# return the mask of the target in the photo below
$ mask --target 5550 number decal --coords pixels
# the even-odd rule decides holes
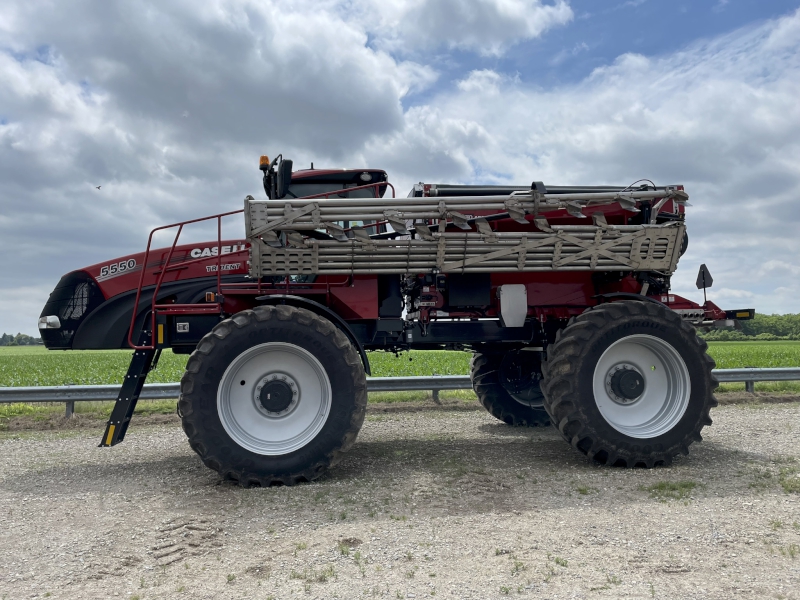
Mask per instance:
[[[134,269],[137,265],[136,259],[129,259],[101,267],[100,274],[100,278],[108,278]]]

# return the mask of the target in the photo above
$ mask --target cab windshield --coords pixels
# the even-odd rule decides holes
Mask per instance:
[[[299,182],[290,184],[286,197],[298,198],[343,190],[336,194],[331,194],[329,198],[375,198],[375,188],[369,188],[357,190],[351,192],[343,191],[349,188],[359,187],[354,183],[324,182],[313,182],[305,183]]]

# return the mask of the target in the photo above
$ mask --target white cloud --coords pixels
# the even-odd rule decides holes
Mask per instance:
[[[577,56],[582,53],[590,51],[589,45],[585,42],[575,43],[572,49],[564,49],[559,52],[549,61],[552,66],[558,66],[565,62],[571,58]]]
[[[396,0],[390,3],[383,0],[364,0],[365,19],[374,21],[377,16],[377,25],[367,27],[375,30],[377,44],[399,54],[412,55],[422,51],[442,47],[471,51],[487,56],[500,56],[516,43],[538,37],[551,28],[564,25],[573,19],[573,13],[566,0],[556,0],[554,4],[544,4],[539,0]]]

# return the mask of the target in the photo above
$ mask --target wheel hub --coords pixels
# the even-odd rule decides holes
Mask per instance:
[[[642,396],[645,390],[645,378],[637,369],[634,365],[627,363],[621,363],[610,369],[606,377],[606,390],[613,401],[624,405],[633,403]]]
[[[268,416],[277,417],[288,414],[296,407],[299,400],[299,390],[296,382],[289,375],[282,373],[273,373],[263,377],[255,387],[253,398],[257,408]]]

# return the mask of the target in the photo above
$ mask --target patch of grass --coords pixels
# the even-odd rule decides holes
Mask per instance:
[[[780,520],[774,519],[770,521],[770,526],[772,530],[777,531],[777,530],[782,528],[784,523]]]
[[[780,469],[778,476],[779,483],[786,493],[800,493],[800,477],[798,474],[798,466],[787,466]]]
[[[232,583],[235,581],[236,577],[236,575],[232,574],[228,574],[226,580],[227,578],[227,583]]]
[[[797,544],[791,544],[783,549],[783,547],[779,548],[780,555],[793,559],[797,558],[798,555],[800,555],[800,546]]]
[[[581,495],[588,495],[593,493],[597,493],[598,489],[593,487],[587,486],[577,486],[576,491]]]
[[[747,486],[758,491],[763,491],[773,486],[773,474],[769,469],[756,467],[750,473],[753,479]]]
[[[290,572],[289,578],[292,579],[301,580],[309,584],[312,583],[324,583],[336,577],[335,569],[333,565],[329,564],[320,571],[317,571],[313,569],[304,569],[301,573],[293,569]]]
[[[644,486],[640,487],[641,490],[649,492],[651,498],[657,499],[662,502],[666,502],[669,500],[682,500],[689,497],[689,495],[698,485],[695,481],[684,480],[683,481],[671,482],[665,481],[659,482],[650,486]]]
[[[554,558],[554,562],[558,565],[562,567],[566,567],[568,566],[568,562],[567,560],[557,556],[555,557]]]

